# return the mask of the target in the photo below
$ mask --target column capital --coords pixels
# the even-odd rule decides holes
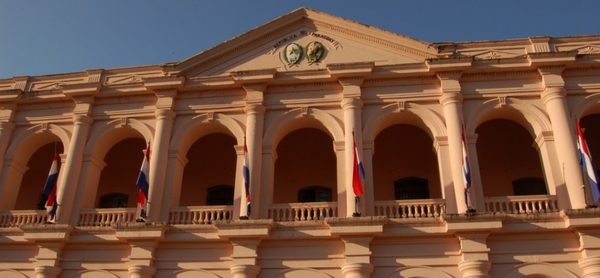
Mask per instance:
[[[342,91],[344,98],[350,98],[354,97],[359,99],[362,94],[362,91],[361,86],[363,82],[363,78],[355,77],[350,77],[346,78],[342,78],[338,79],[338,81],[343,88]]]
[[[463,99],[462,94],[461,95],[459,91],[451,91],[447,92],[442,92],[442,94],[439,99],[440,105],[441,103],[443,107],[447,105],[452,104],[462,103]]]
[[[369,277],[369,276],[373,270],[373,265],[369,263],[347,263],[343,265],[341,269],[343,274],[347,277]]]
[[[44,277],[46,278],[57,277],[61,271],[60,267],[53,266],[41,265],[39,266],[35,266],[34,270],[36,274],[37,277]]]
[[[176,113],[169,109],[164,109],[164,108],[162,109],[157,109],[155,112],[155,118],[158,119],[165,119],[169,120],[175,117]]]
[[[484,277],[489,277],[489,272],[491,265],[489,261],[471,260],[466,260],[468,261],[463,261],[458,264],[458,268],[464,278],[477,277],[477,278]]]
[[[133,266],[129,266],[128,271],[130,273],[131,277],[152,277],[152,275],[156,272],[156,268],[150,266],[138,265],[131,265]]]
[[[237,264],[239,265],[232,265],[230,268],[231,274],[232,272],[233,277],[256,277],[260,271],[260,267],[255,265],[241,265]]]
[[[265,83],[258,83],[256,84],[245,84],[241,87],[245,90],[246,94],[246,103],[249,104],[262,104],[264,100],[264,93],[266,90],[268,85]]]
[[[339,78],[338,81],[343,87],[352,86],[358,86],[360,87],[364,81],[364,78],[360,77],[346,77],[342,78]]]
[[[362,108],[363,104],[363,102],[360,98],[352,97],[346,97],[342,99],[341,106],[344,110],[351,109]]]
[[[91,125],[92,121],[93,123],[93,118],[85,114],[74,114],[73,117],[73,123],[77,125]]]
[[[253,114],[260,114],[264,113],[266,109],[264,105],[261,103],[247,103],[244,110],[245,110],[246,113],[250,115]]]
[[[542,78],[542,82],[546,89],[551,87],[555,87],[564,88],[565,82],[562,76],[562,72],[564,71],[564,66],[548,66],[544,67],[537,67],[538,72]]]

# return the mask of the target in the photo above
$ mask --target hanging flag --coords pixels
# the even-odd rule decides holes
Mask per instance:
[[[57,209],[57,195],[56,197],[57,189],[57,181],[59,172],[59,168],[60,158],[58,154],[55,154],[54,158],[49,171],[41,196],[40,204],[42,204],[41,210],[45,208],[48,212],[48,222],[54,223]]]
[[[145,207],[148,199],[149,181],[149,171],[150,149],[150,143],[148,143],[147,147],[144,151],[144,156],[141,167],[139,175],[136,183],[138,188],[138,194],[136,214],[137,220],[139,222],[145,221],[146,215]]]
[[[580,163],[583,169],[586,174],[591,194],[592,194],[593,204],[597,205],[600,200],[600,191],[598,185],[598,180],[592,164],[592,158],[586,141],[582,131],[580,125],[579,121],[577,121],[577,134],[578,138],[577,143],[580,159]]]
[[[463,178],[465,190],[465,201],[468,208],[472,205],[470,203],[469,192],[471,185],[470,165],[467,152],[465,139],[464,128],[461,135],[462,147],[462,157]]]
[[[354,151],[353,168],[352,185],[355,198],[355,208],[353,216],[360,216],[360,196],[362,196],[364,192],[364,189],[363,185],[365,177],[365,173],[364,168],[358,154],[354,133],[353,131],[353,147],[354,145],[353,153]]]
[[[247,210],[245,216],[246,217],[248,217],[251,213],[251,204],[250,183],[250,177],[248,157],[248,152],[245,137],[244,140],[244,161],[242,171],[243,169],[244,187],[246,204]]]

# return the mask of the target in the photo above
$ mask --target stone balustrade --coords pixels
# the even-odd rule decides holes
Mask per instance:
[[[78,226],[110,226],[114,224],[119,223],[135,222],[136,218],[135,211],[136,213],[136,208],[108,208],[104,209],[82,209],[79,217]]]
[[[169,224],[173,225],[200,224],[209,224],[213,221],[222,220],[231,220],[233,213],[233,206],[190,206],[188,207],[179,207],[170,209],[169,216]]]
[[[275,221],[303,221],[320,220],[331,217],[337,217],[337,202],[311,202],[309,203],[296,203],[272,204],[269,208],[268,213],[269,217]]]
[[[487,212],[497,213],[520,214],[529,214],[555,212],[559,211],[558,204],[556,196],[548,195],[527,195],[525,196],[513,196],[491,197],[487,197],[485,200],[485,208]]]
[[[413,200],[400,200],[378,201],[375,202],[375,216],[386,216],[390,218],[426,218],[439,217],[445,213],[445,203],[443,199],[417,199]]]
[[[48,213],[44,210],[12,210],[10,211],[0,212],[0,228],[11,227],[18,227],[25,224],[41,224],[47,222]]]

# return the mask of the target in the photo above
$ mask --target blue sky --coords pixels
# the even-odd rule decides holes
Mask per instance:
[[[429,42],[491,40],[526,37],[539,35],[566,36],[590,34],[600,34],[600,1],[507,0],[501,1],[470,0],[442,1],[388,1],[368,0],[272,1],[197,1],[187,0],[171,1],[137,0],[133,1],[117,0],[90,1],[78,0],[61,1],[0,0],[0,78],[25,75],[41,75],[80,71],[93,68],[111,68],[164,63],[181,60],[222,42],[302,6],[311,8]]]

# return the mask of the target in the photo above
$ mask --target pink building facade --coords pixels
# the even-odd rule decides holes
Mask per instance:
[[[550,37],[459,43],[427,43],[312,10],[299,9],[178,63],[38,76],[23,76],[0,80],[0,277],[236,277],[324,277],[600,277],[600,211],[578,157],[576,123],[580,121],[592,156],[600,159],[600,36]],[[48,214],[36,206],[55,153],[60,154],[56,224],[46,223]],[[145,148],[150,146],[147,222],[135,223],[136,180]],[[352,187],[355,142],[365,170],[364,194],[356,204]],[[249,172],[250,207],[246,199],[243,171],[246,159]],[[470,162],[470,190],[465,194],[464,155]]]

